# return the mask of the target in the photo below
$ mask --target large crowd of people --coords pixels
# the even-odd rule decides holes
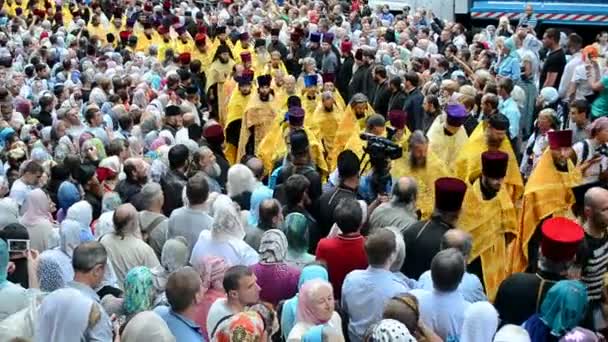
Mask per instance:
[[[406,8],[398,15],[386,6],[372,8],[360,0],[231,0],[215,1],[130,0],[0,0],[0,342],[44,342],[117,341],[130,342],[257,341],[488,342],[603,341],[608,322],[608,32],[586,46],[579,35],[542,25],[529,4],[516,22],[501,17],[497,25],[475,30],[436,16],[431,10]]]

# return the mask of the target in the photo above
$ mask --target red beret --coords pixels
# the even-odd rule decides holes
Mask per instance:
[[[487,151],[482,154],[482,172],[485,176],[490,178],[497,179],[504,178],[506,175],[509,158],[508,154],[501,151]]]
[[[550,149],[556,149],[568,147],[572,146],[572,130],[563,130],[559,131],[548,131],[548,137]]]
[[[189,64],[191,61],[191,54],[188,52],[184,52],[179,55],[179,60],[181,64]]]
[[[153,7],[152,3],[148,2],[146,2],[143,7],[143,10],[147,12],[151,12],[153,11]]]
[[[542,233],[541,250],[542,255],[554,262],[563,262],[572,260],[576,253],[584,237],[584,231],[578,223],[563,217],[556,217],[545,220],[541,229]]]
[[[98,167],[96,170],[96,174],[99,181],[102,182],[107,179],[110,178],[114,177],[118,174],[115,171],[109,168],[105,167]]]
[[[323,73],[322,76],[323,83],[334,83],[335,81],[335,74],[333,73]]]
[[[395,109],[391,110],[388,114],[388,118],[391,124],[391,126],[397,129],[403,129],[405,126],[407,116],[404,110]]]
[[[121,31],[119,34],[120,39],[123,41],[127,41],[130,35],[130,32],[128,31]]]
[[[195,37],[195,42],[198,43],[202,43],[206,42],[206,35],[203,33],[197,33]]]
[[[44,39],[49,37],[49,33],[45,31],[43,32],[42,32],[40,36],[40,40]]]
[[[163,9],[167,10],[171,9],[172,6],[171,1],[172,0],[165,0],[163,3]]]
[[[252,60],[252,57],[250,52],[248,51],[242,51],[240,54],[241,61],[244,63],[253,61]]]
[[[436,179],[435,184],[435,208],[438,209],[449,212],[454,212],[460,210],[462,206],[462,202],[467,188],[466,183],[457,178],[447,177]]]
[[[342,54],[350,53],[352,50],[352,46],[353,46],[351,41],[343,41],[341,44],[341,50]]]
[[[166,34],[170,31],[169,30],[167,27],[163,26],[159,26],[157,30],[158,30],[159,34]]]
[[[213,124],[204,128],[203,133],[203,137],[210,143],[215,143],[220,144],[225,141],[224,140],[224,132],[222,126],[219,124]]]

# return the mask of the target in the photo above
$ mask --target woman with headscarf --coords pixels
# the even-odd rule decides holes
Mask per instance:
[[[154,286],[154,277],[151,271],[147,267],[141,266],[130,269],[126,276],[124,286],[125,291],[123,298],[117,299],[112,296],[107,296],[102,299],[102,304],[106,311],[110,315],[115,314],[122,317],[126,323],[138,313],[153,309],[156,293]],[[125,327],[124,323],[121,328],[122,329]]]
[[[297,285],[300,272],[298,268],[288,265],[285,261],[288,244],[286,236],[281,230],[275,229],[270,229],[263,234],[260,243],[259,251],[260,255],[260,262],[252,266],[251,269],[256,276],[258,285],[261,286],[260,299],[276,306],[281,300],[293,297],[297,292]]]
[[[498,312],[496,310],[493,305],[486,301],[474,302],[469,306],[465,313],[460,342],[480,342],[491,341],[497,330],[499,322]]]
[[[166,241],[162,249],[160,262],[162,263],[151,270],[154,278],[154,287],[156,291],[157,304],[165,300],[164,296],[166,284],[170,274],[178,269],[187,265],[189,257],[189,251],[187,242],[183,237],[180,236]]]
[[[19,222],[24,225],[28,230],[30,238],[30,248],[42,252],[50,248],[56,247],[50,245],[53,239],[53,234],[55,234],[55,227],[52,221],[51,209],[54,205],[51,204],[50,199],[44,191],[40,189],[34,189],[27,194],[24,204],[24,213]]]
[[[574,280],[563,280],[556,283],[548,292],[541,305],[540,312],[533,315],[522,325],[528,332],[532,342],[554,342],[559,340],[563,336],[576,327],[584,318],[587,308],[587,291],[586,287],[582,282]]]
[[[120,197],[116,192],[108,192],[103,195],[102,201],[102,213],[99,218],[95,221],[93,225],[94,229],[94,233],[95,239],[99,239],[103,235],[110,233],[114,231],[113,215],[116,208],[122,204]]]
[[[553,109],[547,108],[540,112],[532,134],[529,138],[524,152],[520,169],[524,179],[528,178],[545,150],[549,145],[547,133],[554,130],[558,129],[559,124],[557,115]]]
[[[369,327],[366,334],[367,338],[366,341],[373,342],[415,342],[417,341],[412,335],[406,326],[402,323],[393,319],[384,319],[379,322]]]
[[[326,324],[337,330],[341,331],[342,322],[340,316],[334,311],[335,307],[335,301],[333,295],[333,289],[331,283],[318,279],[315,279],[305,282],[298,294],[298,304],[296,316],[296,324],[291,330],[286,341],[291,342],[300,341],[303,335],[311,328],[320,324]]]
[[[27,291],[18,284],[14,284],[7,279],[8,273],[9,256],[8,245],[4,240],[0,239],[0,320],[2,320],[25,307],[27,303]]]
[[[284,229],[288,244],[287,253],[285,260],[287,264],[301,268],[310,263],[314,262],[315,256],[308,253],[309,245],[308,219],[303,214],[294,212],[287,215],[284,224]]]
[[[499,329],[496,333],[494,337],[493,342],[530,342],[530,338],[528,333],[525,329],[520,326],[515,325],[511,324],[506,324]]]
[[[209,309],[216,300],[222,298],[226,298],[226,294],[223,287],[223,278],[228,266],[221,257],[207,256],[199,259],[193,263],[193,267],[199,272],[202,282],[201,286],[205,291],[202,300],[197,304],[196,322],[200,327],[202,333],[206,340],[208,340],[208,333],[206,325]]]
[[[59,223],[66,217],[67,211],[72,205],[81,200],[82,197],[80,191],[76,185],[70,181],[64,181],[59,187],[57,196],[58,202],[58,206],[57,219]]]
[[[302,342],[343,342],[345,338],[334,329],[326,325],[318,325],[308,330],[308,331],[302,338]]]
[[[73,253],[77,246],[84,242],[92,240],[92,236],[83,232],[79,223],[73,220],[66,219],[61,224],[59,231],[59,247],[53,249],[47,250],[40,254],[39,258],[41,261],[47,258],[52,259],[60,265],[63,279],[66,283],[73,280],[74,272],[72,265],[72,259]]]
[[[280,324],[283,337],[286,340],[289,334],[296,322],[296,318],[298,305],[298,297],[297,295],[283,302],[280,320]],[[304,266],[300,275],[298,283],[298,290],[301,290],[303,285],[310,280],[318,279],[328,281],[328,273],[325,267],[315,264]]]
[[[264,329],[264,322],[259,314],[254,311],[245,311],[234,315],[219,324],[215,335],[211,341],[220,342],[245,341],[253,341],[266,342],[268,337]]]
[[[87,202],[83,200],[78,202],[74,204],[67,210],[67,214],[64,220],[71,220],[79,223],[82,231],[86,234],[87,233],[92,236],[91,230],[90,226],[93,219],[93,210],[91,205]]]
[[[496,73],[498,78],[509,78],[513,81],[519,81],[521,77],[521,70],[520,61],[513,38],[505,39],[504,43],[501,47],[500,54],[501,52],[501,59],[497,67]]]
[[[190,262],[191,263],[205,256],[216,256],[221,257],[230,265],[240,265],[251,266],[259,261],[259,257],[255,250],[253,249],[243,240],[246,235],[240,215],[237,211],[229,197],[225,195],[219,195],[212,206],[213,218],[214,220],[210,230],[203,230],[200,235],[192,251]]]
[[[121,335],[121,342],[175,342],[176,340],[165,322],[162,318],[152,311],[143,311],[134,316],[125,327]]]
[[[37,342],[78,342],[87,340],[87,331],[98,325],[101,315],[101,309],[97,304],[77,290],[69,288],[57,290],[47,295],[40,306],[36,323],[34,341]]]
[[[0,230],[6,226],[13,223],[17,223],[19,220],[19,208],[17,203],[13,199],[9,197],[4,198],[0,199]]]

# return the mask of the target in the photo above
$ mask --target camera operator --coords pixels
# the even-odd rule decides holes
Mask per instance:
[[[371,170],[361,177],[358,191],[360,197],[373,207],[377,206],[381,202],[388,200],[387,196],[391,191],[393,182],[390,171],[391,160],[401,157],[402,153],[401,147],[390,140],[383,137],[385,121],[381,115],[375,114],[368,119],[366,127],[366,133],[361,134],[361,139],[368,141],[364,149],[366,155],[362,158],[364,166],[361,170],[367,170],[366,166],[371,166]]]
[[[576,165],[580,168],[584,178],[582,183],[589,183],[599,181],[606,183],[608,179],[608,117],[603,117],[594,121],[590,127],[590,138],[586,139],[575,144],[573,148],[576,155]]]

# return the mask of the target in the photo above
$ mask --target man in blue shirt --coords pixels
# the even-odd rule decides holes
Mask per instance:
[[[201,282],[199,274],[192,267],[185,267],[176,271],[169,276],[166,287],[166,297],[171,307],[160,306],[153,310],[164,320],[177,341],[184,342],[197,342],[204,341],[199,325],[195,323],[196,305],[202,300],[203,294],[201,290]]]
[[[455,248],[461,251],[466,261],[468,260],[472,245],[472,236],[467,232],[457,229],[451,229],[444,233],[441,243],[441,249]],[[462,280],[458,286],[457,291],[461,293],[467,302],[487,301],[483,286],[480,280],[476,275],[465,270]],[[420,277],[418,283],[418,288],[424,289],[430,291],[434,288],[430,270],[423,273]]]
[[[521,114],[518,106],[514,99],[511,96],[511,92],[514,87],[513,81],[508,78],[501,78],[497,86],[498,94],[502,101],[499,103],[498,110],[499,112],[507,117],[509,121],[509,138],[512,143],[513,150],[517,153],[519,150],[517,147],[517,140],[519,135],[519,131]]]
[[[355,270],[349,273],[343,282],[341,304],[348,317],[348,333],[351,341],[361,341],[370,325],[381,320],[385,303],[394,296],[411,291],[404,279],[389,270],[397,255],[395,234],[386,228],[379,228],[369,236],[365,244],[369,267],[364,270]]]

